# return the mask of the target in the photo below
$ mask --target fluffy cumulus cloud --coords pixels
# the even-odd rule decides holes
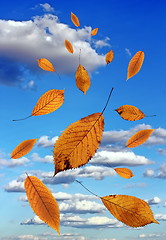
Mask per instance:
[[[7,167],[12,168],[20,166],[24,166],[30,161],[25,157],[23,157],[19,159],[11,159],[7,160],[2,158],[0,158],[0,167]]]
[[[58,138],[58,136],[52,137],[54,138],[49,139],[49,136],[43,135],[45,136],[42,136],[38,139],[37,146],[46,148],[49,147],[53,147]]]
[[[43,9],[45,12],[54,12],[54,8],[49,4],[47,3],[43,3],[45,4],[40,4],[40,5]]]
[[[160,203],[161,201],[162,200],[158,197],[156,196],[153,198],[145,201],[150,205],[156,205]]]
[[[151,239],[155,239],[153,240],[158,239],[165,239],[166,235],[166,233],[152,233],[148,234],[139,234],[138,238],[139,237],[141,239],[148,239],[146,240]]]
[[[40,157],[38,153],[33,153],[31,156],[31,160],[35,162],[49,163],[53,163],[53,156],[51,155],[45,155],[44,157]]]
[[[166,164],[165,163],[161,165],[160,168],[156,170],[156,171],[152,169],[148,169],[144,172],[144,176],[147,177],[151,177],[163,179],[166,179]]]

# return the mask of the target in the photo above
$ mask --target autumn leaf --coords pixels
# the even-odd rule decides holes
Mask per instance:
[[[42,58],[37,60],[38,62],[39,67],[46,71],[48,71],[55,72],[55,71],[54,67],[50,61],[45,58]]]
[[[144,129],[146,130],[141,130],[137,132],[131,137],[130,137],[126,143],[126,146],[130,148],[132,148],[140,145],[144,143],[150,136],[154,130],[155,129]]]
[[[14,150],[13,150],[11,154],[11,158],[16,159],[17,159],[24,156],[28,153],[30,152],[37,140],[38,139],[30,139],[28,140],[23,141],[18,145],[17,146]]]
[[[70,125],[62,134],[56,142],[54,148],[54,156],[55,170],[55,174],[56,174],[61,171],[65,170],[79,167],[86,164],[91,158],[95,153],[99,145],[102,138],[102,135],[104,127],[104,118],[102,114],[100,113],[95,113],[83,118],[76,122]]]
[[[48,188],[36,177],[32,176],[28,176],[25,181],[24,185],[26,192],[27,197],[30,205],[33,210],[38,217],[52,228],[58,232],[59,235],[60,233],[60,214],[59,207],[57,202]]]
[[[131,170],[127,168],[114,168],[114,169],[117,173],[118,175],[124,178],[128,179],[134,176]]]
[[[80,63],[76,71],[76,77],[75,75],[76,80],[76,84],[79,89],[86,94],[86,93],[90,86],[91,82],[90,83],[90,78],[87,71],[86,70]]]
[[[73,53],[74,52],[72,44],[67,40],[65,40],[65,46],[67,50],[71,53]]]
[[[127,80],[137,74],[140,70],[142,66],[144,59],[144,52],[142,51],[138,51],[132,58],[130,61],[128,65]]]
[[[114,59],[114,54],[113,50],[111,50],[106,54],[105,59],[105,60],[108,65],[111,61],[112,63],[113,57]]]
[[[79,27],[80,25],[79,19],[78,18],[75,14],[71,12],[71,20],[76,27]]]
[[[153,213],[150,208],[148,204],[145,201],[135,197],[126,195],[111,195],[107,196],[101,197],[101,199],[106,208],[109,210],[112,215],[120,221],[127,225],[131,227],[141,227],[151,223],[158,223],[154,218]]]
[[[98,28],[96,28],[91,31],[91,35],[94,36],[98,33]]]
[[[139,120],[145,117],[145,115],[141,110],[134,106],[130,105],[124,105],[122,106],[117,109],[115,109],[122,118],[129,121],[134,121]]]

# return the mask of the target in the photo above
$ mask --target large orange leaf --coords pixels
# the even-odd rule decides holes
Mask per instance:
[[[135,197],[126,195],[111,195],[107,196],[101,197],[101,199],[106,208],[109,210],[112,215],[120,221],[127,225],[131,227],[141,227],[151,223],[158,223],[154,218],[153,213],[150,208],[148,204],[145,201]]]
[[[102,114],[100,113],[95,113],[83,118],[76,122],[70,125],[62,134],[56,142],[54,148],[54,156],[55,170],[55,174],[56,174],[61,171],[65,170],[79,167],[86,164],[91,158],[95,153],[99,145],[102,138],[102,135],[104,127],[104,118]]]
[[[94,36],[98,33],[98,28],[96,28],[91,31],[91,35]]]
[[[114,54],[113,50],[111,50],[106,54],[105,59],[105,60],[108,65],[111,61],[112,63],[113,57],[114,59]]]
[[[38,139],[30,139],[28,140],[22,141],[19,145],[18,144],[14,150],[13,150],[11,154],[11,158],[16,159],[17,159],[24,156],[25,155],[30,152],[37,140]]]
[[[90,78],[87,71],[86,70],[80,63],[76,71],[76,77],[75,75],[76,80],[76,84],[79,89],[86,94],[86,92],[89,88],[91,83],[90,82]]]
[[[144,129],[146,130],[141,130],[137,132],[130,138],[128,140],[126,143],[126,146],[130,148],[132,148],[140,145],[144,143],[150,136],[154,130],[155,129]]]
[[[78,18],[75,14],[71,12],[71,20],[76,27],[79,27],[80,25],[79,19]]]
[[[145,115],[141,110],[134,106],[130,105],[124,105],[122,106],[117,109],[115,109],[122,118],[129,121],[134,121],[139,120],[145,117]]]
[[[127,80],[137,74],[140,70],[144,60],[144,52],[142,51],[138,51],[132,58],[129,63],[128,68],[127,76]]]
[[[67,50],[71,53],[73,53],[74,52],[72,44],[67,40],[65,40],[65,46]]]
[[[117,173],[118,175],[124,178],[128,179],[134,176],[131,170],[127,168],[114,168],[114,169]]]
[[[40,219],[46,223],[60,234],[60,216],[59,207],[57,202],[48,188],[37,178],[33,176],[28,176],[25,181],[24,185],[26,192],[27,197],[31,207],[35,213]]]
[[[50,71],[55,72],[55,71],[54,67],[50,61],[45,58],[42,58],[37,60],[38,62],[39,67],[46,71]]]

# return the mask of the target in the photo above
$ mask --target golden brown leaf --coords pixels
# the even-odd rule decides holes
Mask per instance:
[[[55,71],[54,67],[50,61],[45,58],[42,58],[37,60],[38,62],[39,67],[46,71],[50,71],[55,72]]]
[[[91,35],[94,36],[98,33],[98,28],[96,28],[91,31]]]
[[[56,174],[61,171],[65,170],[79,167],[86,164],[91,158],[95,153],[99,145],[102,138],[102,135],[104,127],[104,118],[102,114],[100,113],[95,113],[83,118],[76,122],[70,125],[62,134],[56,142],[54,148],[54,156],[55,170],[55,174]]]
[[[57,202],[48,188],[37,178],[33,176],[28,176],[25,181],[24,184],[25,189],[28,200],[31,207],[35,213],[40,219],[46,223],[60,234],[60,216],[59,207]]]
[[[138,51],[132,58],[129,63],[128,68],[127,76],[127,80],[137,74],[140,70],[144,60],[144,52],[142,51]]]
[[[130,138],[128,140],[126,144],[127,147],[132,148],[140,145],[144,143],[150,136],[154,130],[155,129],[144,129],[146,130],[141,130],[137,132]]]
[[[145,114],[140,110],[136,107],[131,105],[124,105],[122,106],[117,109],[115,109],[122,118],[129,121],[134,121],[139,120],[145,117]]]
[[[17,159],[24,156],[25,155],[30,152],[37,140],[38,139],[30,139],[28,140],[23,141],[18,145],[17,146],[14,150],[13,150],[11,154],[11,158],[16,159]]]
[[[120,221],[127,225],[131,227],[141,227],[151,223],[158,223],[154,218],[153,213],[150,208],[148,204],[145,201],[135,197],[126,195],[111,195],[107,196],[101,197],[101,199],[106,208],[109,210],[112,215]]]
[[[80,25],[79,19],[78,18],[75,14],[71,12],[71,20],[76,27],[79,27]]]
[[[127,168],[114,168],[114,169],[117,173],[119,175],[124,178],[128,179],[134,176],[131,170]]]
[[[113,50],[111,50],[106,54],[105,59],[105,60],[108,65],[111,61],[112,63],[113,57],[114,59],[114,54]]]
[[[35,116],[47,114],[52,112],[56,110],[63,104],[64,100],[64,90],[60,90],[52,89],[43,94],[39,99],[37,103],[32,112],[32,116]]]
[[[86,92],[89,88],[91,83],[90,80],[90,78],[87,71],[86,70],[80,63],[76,71],[76,84],[79,89],[86,94]]]
[[[73,53],[74,52],[72,44],[67,40],[65,40],[65,46],[67,50],[71,53]]]

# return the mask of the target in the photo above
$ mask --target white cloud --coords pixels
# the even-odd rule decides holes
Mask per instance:
[[[4,189],[6,190],[4,191],[11,192],[25,192],[24,188],[24,184],[23,181],[15,180],[13,180],[7,184]]]
[[[25,157],[21,157],[23,158],[15,159],[10,159],[8,160],[4,159],[0,159],[0,167],[7,167],[12,168],[20,166],[24,166],[30,161]]]
[[[145,176],[143,177],[154,177],[154,173],[155,173],[154,169],[146,169],[143,175]]]
[[[46,148],[49,147],[53,147],[54,146],[56,141],[57,141],[58,137],[59,136],[52,137],[54,138],[49,139],[49,136],[43,135],[45,136],[42,136],[38,139],[37,146]]]
[[[33,161],[45,163],[53,163],[53,156],[51,155],[45,155],[44,157],[40,157],[38,153],[33,153],[31,156],[31,160]]]
[[[125,49],[126,54],[130,57],[132,56],[130,49],[126,48]]]
[[[124,187],[128,189],[133,188],[143,188],[147,186],[146,183],[140,182],[136,183],[129,183]]]
[[[46,3],[42,4],[39,5],[43,8],[43,10],[46,12],[54,12],[54,8],[53,7],[52,8],[50,4]]]
[[[154,239],[159,238],[163,238],[163,240],[166,235],[166,233],[151,233],[149,234],[141,234],[137,237],[142,238],[147,238],[145,239],[153,238]]]
[[[158,221],[166,221],[166,214],[155,214],[155,219]]]
[[[161,201],[162,200],[158,197],[156,196],[151,199],[147,200],[144,200],[150,205],[155,205],[160,203]]]
[[[107,42],[111,39],[108,37],[107,37],[103,40],[98,40],[94,41],[95,48],[102,48],[106,46],[108,47],[112,46]]]

